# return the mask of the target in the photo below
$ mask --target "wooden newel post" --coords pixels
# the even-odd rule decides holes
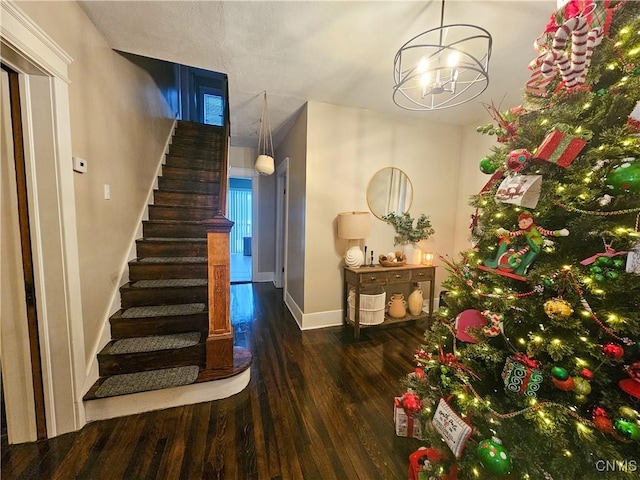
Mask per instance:
[[[219,210],[211,220],[205,222],[207,229],[208,277],[208,304],[209,320],[208,337],[206,343],[206,370],[226,368],[232,368],[234,364],[234,344],[233,331],[230,320],[230,231],[234,223],[225,217]]]

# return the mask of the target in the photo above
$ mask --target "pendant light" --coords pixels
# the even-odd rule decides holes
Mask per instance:
[[[440,27],[428,30],[412,38],[399,49],[394,60],[394,75],[393,102],[403,109],[418,111],[440,110],[460,105],[477,97],[487,88],[489,81],[488,70],[492,47],[492,37],[488,31],[478,26],[467,24],[444,25],[445,0],[441,2]]]
[[[268,116],[267,98],[267,94],[265,90],[264,94],[263,105],[258,142],[258,155],[255,164],[255,169],[258,174],[267,176],[273,174],[275,170],[274,159],[274,153],[272,135],[271,129]]]

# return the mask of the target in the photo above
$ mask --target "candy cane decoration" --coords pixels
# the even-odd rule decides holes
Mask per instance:
[[[545,56],[541,68],[542,76],[549,77],[553,75],[555,67],[559,68],[562,79],[568,88],[574,87],[584,83],[594,49],[601,41],[603,37],[603,32],[601,28],[589,29],[588,20],[582,16],[577,16],[566,21],[563,25],[559,27],[554,37],[551,51]],[[570,57],[565,50],[568,41],[571,35]]]
[[[590,31],[587,36],[586,53],[582,70],[580,74],[577,78],[577,84],[584,84],[588,70],[589,69],[593,52],[596,46],[600,44],[603,38],[603,30],[600,28],[595,28]]]

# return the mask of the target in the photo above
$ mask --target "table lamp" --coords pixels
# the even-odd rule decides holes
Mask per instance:
[[[370,231],[370,216],[369,212],[344,212],[338,214],[338,237],[349,241],[349,245],[344,258],[345,264],[349,267],[356,268],[362,266],[365,261],[364,254],[360,246],[360,241],[368,236]]]

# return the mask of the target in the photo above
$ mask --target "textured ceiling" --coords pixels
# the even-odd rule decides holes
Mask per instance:
[[[397,49],[412,37],[439,24],[441,3],[437,1],[355,1],[310,2],[305,1],[80,1],[81,5],[113,49],[224,73],[229,76],[232,146],[255,146],[259,129],[263,90],[268,92],[269,116],[276,145],[299,109],[309,100],[376,111],[389,116],[406,115],[430,121],[462,125],[489,120],[481,102],[501,102],[504,108],[518,104],[528,75],[527,65],[535,55],[532,43],[543,30],[557,1],[476,1],[448,0],[445,9],[445,23],[472,23],[488,29],[494,38],[489,87],[481,96],[465,105],[441,111],[415,113],[402,110],[392,102],[393,62]]]

